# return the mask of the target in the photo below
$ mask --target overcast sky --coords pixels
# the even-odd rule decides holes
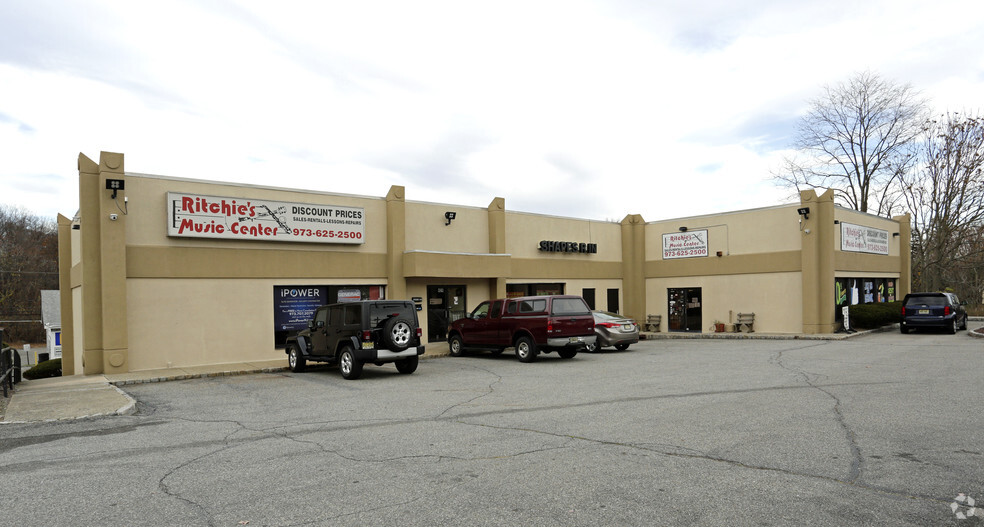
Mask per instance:
[[[392,184],[406,186],[406,199],[483,207],[503,196],[508,210],[617,221],[632,213],[656,220],[788,203],[790,192],[775,187],[769,179],[811,97],[865,69],[921,90],[937,111],[984,109],[984,0],[679,1],[625,0],[373,1],[104,1],[4,0],[0,10],[0,204],[21,206],[37,214],[73,216],[78,207],[76,158],[80,152],[97,161],[100,150],[125,153],[126,171],[383,197]]]

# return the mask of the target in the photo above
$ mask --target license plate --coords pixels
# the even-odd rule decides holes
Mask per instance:
[[[926,309],[920,309],[919,311],[918,309],[918,314],[922,315],[926,315],[930,314],[930,310]]]
[[[569,340],[570,343],[575,343],[582,342],[582,337],[570,337]]]
[[[363,341],[362,344],[362,349],[373,349],[374,347],[373,342],[369,341]]]

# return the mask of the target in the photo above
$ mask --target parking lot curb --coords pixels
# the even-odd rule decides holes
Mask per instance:
[[[161,375],[143,378],[133,378],[113,380],[106,381],[115,387],[140,384],[204,378],[243,375],[261,373],[274,373],[288,371],[289,367],[265,367],[263,368],[242,368],[229,370],[200,373],[187,373],[168,375]],[[434,352],[428,352],[418,357],[422,360],[427,360],[449,356],[449,352],[445,350]],[[138,371],[132,375],[139,375]]]
[[[273,373],[287,370],[287,367],[275,367],[271,368],[242,369],[190,374],[181,374],[158,376],[139,379],[108,380],[109,384],[117,387],[129,385],[192,379],[242,375],[258,373]]]
[[[898,323],[879,328],[829,334],[778,334],[752,333],[666,333],[646,332],[640,333],[640,339],[645,340],[703,339],[734,340],[843,340],[855,338],[874,333],[898,330]]]

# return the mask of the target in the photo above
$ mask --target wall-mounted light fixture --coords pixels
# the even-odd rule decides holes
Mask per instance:
[[[117,198],[117,194],[119,190],[124,190],[125,186],[124,184],[124,180],[120,179],[107,179],[105,188],[113,191],[111,198],[115,200]]]
[[[682,232],[687,232],[688,228],[685,226],[681,226],[680,228],[679,226],[679,231]]]
[[[900,233],[896,232],[891,235],[894,237],[899,237],[900,235]]]
[[[809,207],[802,207],[797,209],[797,213],[802,216],[803,216],[803,219],[808,219],[810,210]]]
[[[446,222],[445,224],[446,226],[450,225],[452,221],[456,218],[456,212],[452,211],[447,211],[444,215]]]
[[[834,224],[840,224],[840,220],[834,220]]]

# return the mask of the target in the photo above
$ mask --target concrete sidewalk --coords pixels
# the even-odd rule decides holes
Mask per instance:
[[[287,369],[286,359],[267,361],[141,371],[119,374],[94,375],[84,376],[80,375],[23,381],[15,386],[15,391],[10,399],[0,424],[50,421],[112,415],[127,415],[135,412],[135,401],[117,386],[140,383],[254,373],[282,371]]]
[[[272,360],[140,371],[118,374],[80,375],[23,381],[17,384],[4,412],[0,417],[0,427],[4,424],[68,420],[113,415],[128,415],[136,411],[135,400],[118,387],[134,384],[221,376],[284,371],[288,369],[286,358]],[[448,355],[447,343],[427,344],[427,351],[420,359],[429,359]]]

